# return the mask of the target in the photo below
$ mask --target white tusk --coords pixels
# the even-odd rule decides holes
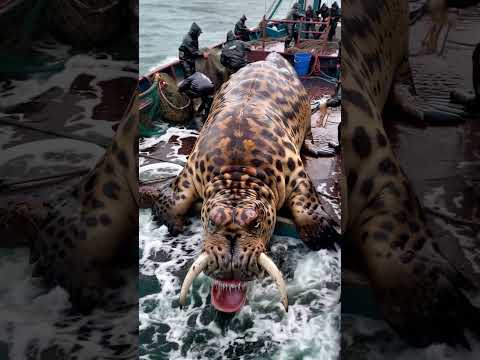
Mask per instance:
[[[210,257],[206,253],[202,253],[194,262],[191,266],[184,280],[181,288],[180,297],[179,301],[181,305],[185,304],[188,292],[189,289],[195,278],[204,270],[207,265],[208,261]]]
[[[282,303],[286,311],[288,312],[288,298],[286,285],[282,274],[275,264],[265,253],[261,253],[258,259],[258,264],[264,268],[275,281],[280,293]]]

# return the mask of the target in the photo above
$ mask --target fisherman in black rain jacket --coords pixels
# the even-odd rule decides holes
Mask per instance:
[[[330,15],[330,11],[326,3],[323,3],[320,7],[318,11],[322,21],[327,21],[327,20]],[[321,32],[325,30],[326,26],[325,24],[321,24],[319,30]],[[317,39],[320,37],[320,34],[318,34],[314,37]]]
[[[288,28],[288,34],[285,41],[285,50],[289,47],[292,40],[293,39],[297,40],[298,34],[298,24],[289,23],[287,24]],[[300,14],[298,9],[299,7],[298,3],[294,3],[286,18],[288,20],[297,20],[300,18]]]
[[[336,31],[337,24],[340,19],[341,13],[340,9],[336,1],[332,4],[330,11],[331,22],[330,23],[330,30],[328,36],[328,41],[332,41]]]
[[[234,33],[230,30],[227,35],[227,40],[223,46],[220,60],[222,65],[223,65],[232,73],[236,72],[241,68],[248,64],[247,52],[252,51],[246,42],[240,40],[236,40]]]
[[[213,82],[206,75],[202,73],[197,71],[192,75],[186,78],[178,84],[178,88],[180,92],[184,93],[192,99],[197,98],[201,98],[202,102],[197,111],[200,114],[203,110],[203,120],[206,120],[212,103],[213,102],[214,86]]]
[[[243,41],[248,41],[250,40],[249,36],[250,30],[246,27],[245,23],[247,19],[245,15],[244,14],[236,24],[234,29],[234,33],[237,38]]]
[[[313,9],[311,5],[309,5],[305,13],[305,20],[310,21],[315,21],[317,16],[316,12]],[[306,30],[309,31],[314,31],[315,29],[315,24],[306,24]],[[311,33],[307,33],[306,37],[308,38],[312,38],[313,37]]]
[[[196,71],[195,64],[195,59],[201,57],[207,58],[207,55],[199,52],[198,38],[202,31],[200,27],[194,22],[193,22],[189,31],[185,36],[179,48],[179,56],[180,62],[184,69],[185,77],[192,75]]]

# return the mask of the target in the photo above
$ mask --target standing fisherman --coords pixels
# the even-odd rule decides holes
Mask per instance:
[[[316,18],[316,14],[311,5],[309,5],[305,13],[305,19],[308,21],[314,21]],[[306,24],[306,30],[309,31],[314,31],[315,29],[315,24]],[[312,38],[314,34],[308,33],[307,34],[306,38]]]
[[[328,7],[325,2],[320,7],[318,12],[321,18],[322,23],[327,21],[330,14],[330,12]],[[326,26],[325,24],[321,24],[319,30],[319,32],[323,32],[325,30]],[[320,34],[317,34],[315,38],[318,39],[320,36]]]
[[[200,27],[194,22],[193,22],[189,31],[185,36],[179,48],[179,57],[181,65],[183,66],[185,77],[186,78],[192,75],[196,70],[195,63],[195,59],[202,57],[206,59],[209,55],[206,53],[200,53],[198,43],[198,38],[202,31]]]
[[[250,30],[246,27],[245,23],[247,19],[245,15],[244,14],[236,24],[234,29],[234,33],[236,37],[240,40],[244,41],[248,41],[250,40],[249,36]]]
[[[297,24],[293,23],[289,23],[288,26],[288,33],[287,37],[285,41],[285,50],[289,47],[292,40],[293,39],[297,42],[298,36],[298,29]],[[300,16],[298,9],[299,7],[298,3],[295,2],[293,5],[286,18],[288,20],[297,20],[301,17]]]
[[[332,41],[336,31],[337,24],[340,19],[341,13],[340,14],[340,9],[336,1],[332,4],[332,6],[330,10],[330,30],[328,36],[328,41]]]

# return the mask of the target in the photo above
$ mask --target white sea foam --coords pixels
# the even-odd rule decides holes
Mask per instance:
[[[60,287],[46,288],[40,279],[31,277],[32,267],[28,262],[28,249],[18,249],[9,250],[4,248],[0,254],[0,338],[9,345],[8,359],[24,359],[35,354],[40,358],[40,353],[55,346],[67,353],[71,351],[74,346],[81,346],[76,353],[79,359],[91,359],[101,357],[125,359],[128,354],[132,356],[137,350],[134,333],[137,323],[138,309],[134,307],[121,311],[111,309],[97,310],[87,316],[81,316],[70,315],[67,311],[71,306],[67,293]],[[137,295],[136,286],[136,276],[130,276],[126,285],[115,297],[121,304],[135,304]],[[110,335],[110,343],[115,344],[126,344],[129,349],[124,351],[121,356],[115,355],[115,349],[106,347],[101,340],[104,335]],[[90,335],[84,339],[80,334],[85,327],[91,328]]]
[[[156,288],[140,297],[140,335],[154,334],[150,340],[142,344],[143,359],[152,359],[159,355],[170,359],[217,358],[260,359],[290,359],[302,352],[304,359],[334,359],[338,356],[340,336],[340,251],[309,251],[299,239],[276,236],[271,240],[271,255],[286,277],[290,303],[289,312],[285,313],[279,301],[278,291],[270,278],[255,281],[250,287],[248,294],[249,301],[233,319],[226,321],[211,308],[209,291],[212,280],[202,274],[195,280],[189,294],[190,303],[182,310],[178,307],[178,295],[185,271],[201,249],[202,232],[199,220],[195,218],[184,234],[174,237],[169,236],[165,226],[158,227],[152,220],[151,210],[140,210],[140,271],[143,277],[139,288]]]
[[[177,136],[177,140],[169,145],[170,146],[170,150],[165,160],[174,161],[180,164],[186,164],[187,160],[187,155],[178,154],[178,150],[182,147],[182,139],[190,137],[198,137],[198,131],[190,129],[173,127],[169,127],[163,135],[146,138],[139,144],[139,149],[140,153],[145,154],[150,154],[146,150],[162,143],[168,143],[173,136]]]

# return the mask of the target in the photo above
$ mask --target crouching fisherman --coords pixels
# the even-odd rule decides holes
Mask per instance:
[[[230,30],[227,35],[227,39],[225,43],[222,48],[221,56],[220,60],[222,65],[228,69],[230,73],[234,73],[244,66],[248,64],[248,54],[251,50],[247,43],[240,40],[236,40],[234,33]]]
[[[213,100],[214,89],[214,85],[212,81],[204,74],[197,71],[192,75],[188,77],[179,83],[178,88],[180,92],[184,93],[192,99],[201,98],[202,102],[197,110],[197,114],[201,114],[203,122],[207,119]]]

